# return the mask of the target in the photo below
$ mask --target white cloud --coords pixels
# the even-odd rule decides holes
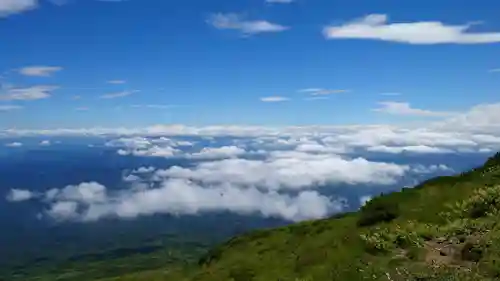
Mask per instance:
[[[286,30],[290,28],[288,27],[262,20],[257,20],[251,21],[243,19],[240,15],[234,14],[219,14],[221,13],[212,15],[208,20],[208,23],[218,29],[232,29],[241,31],[243,33],[248,35],[262,33],[281,32]]]
[[[67,187],[61,190],[56,189],[47,191],[42,202],[49,205],[44,214],[57,220],[86,221],[93,221],[108,217],[129,218],[160,213],[177,214],[197,214],[201,212],[220,211],[230,211],[242,214],[259,214],[265,217],[276,217],[296,221],[324,217],[332,213],[341,211],[344,206],[342,200],[329,198],[314,191],[302,191],[294,195],[261,190],[254,188],[240,188],[226,184],[207,187],[203,187],[193,182],[182,179],[169,179],[162,182],[158,187],[149,188],[142,185],[138,188],[132,187],[114,194],[110,194],[105,187],[96,183],[83,183],[71,187],[71,192],[64,194]],[[95,187],[82,194],[82,186],[91,186]]]
[[[141,180],[142,179],[138,176],[133,174],[130,174],[126,176],[123,179],[123,181],[128,182],[136,182]]]
[[[287,101],[290,99],[285,97],[279,96],[270,96],[268,97],[263,97],[259,99],[263,102],[280,102]]]
[[[294,0],[264,0],[268,3],[272,3],[287,4],[294,2]]]
[[[133,173],[143,174],[146,173],[150,173],[156,170],[155,168],[150,166],[151,167],[141,167],[133,171]]]
[[[4,111],[4,112],[6,111],[10,111],[23,109],[23,107],[22,106],[12,105],[0,105],[0,112]]]
[[[101,99],[112,99],[125,97],[131,95],[138,91],[124,91],[120,92],[107,94],[100,96]]]
[[[53,91],[59,88],[56,86],[40,85],[36,85],[38,86],[33,86],[25,88],[13,88],[7,89],[5,94],[0,94],[0,101],[23,100],[27,101],[32,100],[36,100],[50,98]]]
[[[475,24],[470,23],[459,25],[451,25],[436,21],[405,22],[399,23],[389,23],[387,14],[371,14],[362,18],[351,21],[341,25],[333,25],[325,27],[323,31],[324,35],[327,39],[360,39],[389,41],[410,44],[475,44],[500,43],[500,32],[470,32],[471,27]]]
[[[455,115],[457,114],[453,112],[435,111],[412,108],[409,103],[403,102],[385,101],[387,102],[380,102],[381,107],[373,110],[373,111],[391,114],[398,115],[418,116],[429,117],[443,117]]]
[[[10,147],[19,147],[23,146],[23,144],[19,142],[14,142],[6,144],[5,145],[5,146]]]
[[[377,146],[369,147],[367,149],[368,151],[377,152],[381,152],[388,153],[397,154],[405,152],[418,153],[428,154],[441,153],[449,153],[453,152],[452,150],[444,148],[428,146],[424,145],[406,146],[393,146],[379,145],[381,146]]]
[[[396,148],[409,147],[414,151],[416,146],[425,146],[459,152],[488,151],[500,150],[500,145],[497,140],[500,136],[500,103],[477,105],[468,110],[450,117],[446,117],[439,121],[409,125],[392,126],[388,125],[310,126],[270,127],[260,126],[240,126],[234,125],[195,127],[180,125],[157,125],[148,127],[132,128],[96,128],[33,130],[11,129],[3,130],[0,134],[13,137],[34,136],[102,136],[134,138],[141,138],[146,148],[164,145],[158,142],[169,142],[165,139],[180,137],[198,137],[208,139],[215,137],[233,137],[253,139],[252,144],[264,146],[268,149],[276,149],[282,147],[293,148],[300,144],[317,140],[321,145],[340,151],[343,147],[348,151],[353,149],[365,150],[371,147],[383,146]],[[175,140],[170,143],[171,147],[179,148],[179,141]],[[130,154],[130,150],[135,146],[125,147],[124,152]]]
[[[40,145],[43,146],[50,146],[51,144],[52,143],[48,140],[44,140],[40,142]]]
[[[14,202],[20,202],[29,200],[35,197],[35,194],[28,190],[15,189],[11,189],[9,193],[7,194],[6,199],[7,201]]]
[[[48,200],[67,201],[72,201],[85,204],[101,203],[106,201],[107,199],[106,187],[98,183],[94,182],[86,182],[78,185],[70,185],[65,187],[61,189],[52,189],[46,192],[46,197]]]
[[[107,82],[107,83],[112,84],[124,84],[127,82],[124,80],[110,80],[108,81]]]
[[[118,150],[118,154],[123,155],[130,155],[148,157],[173,157],[181,153],[181,151],[170,146],[154,146],[144,149],[124,150],[122,149]]]
[[[26,76],[27,76],[48,77],[57,72],[61,71],[64,68],[57,66],[28,66],[19,69],[19,73]]]
[[[156,170],[155,179],[172,178],[185,179],[203,183],[203,185],[224,184],[230,184],[236,186],[251,187],[255,186],[261,188],[276,190],[283,189],[307,189],[319,185],[338,183],[357,184],[369,183],[374,184],[392,184],[407,171],[409,167],[392,164],[373,162],[360,158],[349,160],[333,154],[313,154],[296,151],[277,151],[271,153],[265,160],[229,159],[201,163],[193,168],[172,167],[166,170]]]
[[[331,89],[313,88],[307,88],[309,89],[303,89],[298,91],[300,92],[307,93],[311,95],[312,96],[316,96],[331,95],[336,94],[349,92],[349,90],[341,89]]]
[[[412,167],[412,171],[413,171],[416,173],[422,174],[426,174],[440,172],[454,172],[454,170],[445,165],[441,164],[436,165],[436,164],[428,166],[418,165]]]
[[[55,219],[58,220],[64,221],[69,220],[75,220],[79,219],[79,214],[77,213],[78,209],[78,204],[77,202],[69,201],[59,201],[61,202],[56,202],[52,204],[48,210],[47,209],[46,214]]]
[[[19,13],[30,10],[35,9],[38,5],[38,1],[36,0],[0,0],[0,17],[4,17]]]
[[[457,115],[431,126],[432,130],[460,131],[488,133],[489,134],[497,134],[500,130],[500,113],[500,102],[495,104],[482,104],[474,106],[468,111]]]
[[[136,149],[146,148],[152,145],[152,142],[148,139],[144,137],[133,137],[131,138],[121,138],[109,141],[105,144],[106,146],[113,147],[124,147]]]
[[[236,146],[224,146],[222,147],[216,147],[218,148],[211,147],[207,147],[203,148],[200,152],[193,153],[186,156],[189,158],[196,159],[214,159],[233,158],[245,154],[246,152],[245,150]]]

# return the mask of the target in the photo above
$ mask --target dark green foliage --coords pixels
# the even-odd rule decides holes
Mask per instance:
[[[239,267],[230,270],[229,277],[233,279],[235,281],[252,281],[254,278],[255,274],[251,269],[244,267]]]
[[[198,265],[202,266],[203,265],[208,265],[212,262],[214,262],[220,259],[222,255],[222,249],[219,247],[214,247],[201,257],[198,261]]]
[[[469,242],[467,242],[463,247],[461,253],[461,258],[466,261],[479,262],[483,255],[483,249],[477,244]]]
[[[394,202],[382,197],[378,197],[370,201],[362,208],[360,212],[360,216],[357,222],[357,225],[363,227],[367,226],[371,226],[383,222],[389,222],[395,219],[399,216],[399,207],[397,202]]]
[[[487,168],[498,166],[500,166],[500,151],[493,156],[488,159],[485,164],[484,167]]]

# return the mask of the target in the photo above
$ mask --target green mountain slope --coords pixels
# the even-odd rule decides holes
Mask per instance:
[[[108,280],[140,280],[245,281],[350,280],[500,280],[500,153],[488,160],[484,166],[460,175],[436,178],[423,183],[417,187],[381,196],[374,199],[357,212],[322,220],[305,222],[277,229],[259,231],[236,237],[214,249],[200,259],[198,265],[185,270],[157,271],[136,274]]]

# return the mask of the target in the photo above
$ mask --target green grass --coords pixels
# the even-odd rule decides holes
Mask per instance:
[[[90,278],[86,280],[112,281],[117,280],[136,281],[140,280],[205,281],[347,281],[368,280],[401,281],[448,280],[464,281],[473,280],[500,280],[500,153],[489,159],[484,166],[456,176],[434,178],[414,188],[379,196],[371,201],[359,211],[321,220],[304,222],[276,229],[257,231],[233,238],[203,254],[196,262],[166,264],[155,269],[140,270],[102,279]],[[100,270],[106,270],[106,261],[100,261]],[[68,278],[59,279],[54,278],[49,280],[85,280]]]

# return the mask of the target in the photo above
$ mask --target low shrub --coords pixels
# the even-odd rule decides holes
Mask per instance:
[[[360,216],[357,222],[358,226],[362,227],[375,225],[382,222],[389,222],[395,219],[399,216],[399,207],[397,203],[387,200],[383,200],[379,198],[376,198],[371,201],[361,208]]]

